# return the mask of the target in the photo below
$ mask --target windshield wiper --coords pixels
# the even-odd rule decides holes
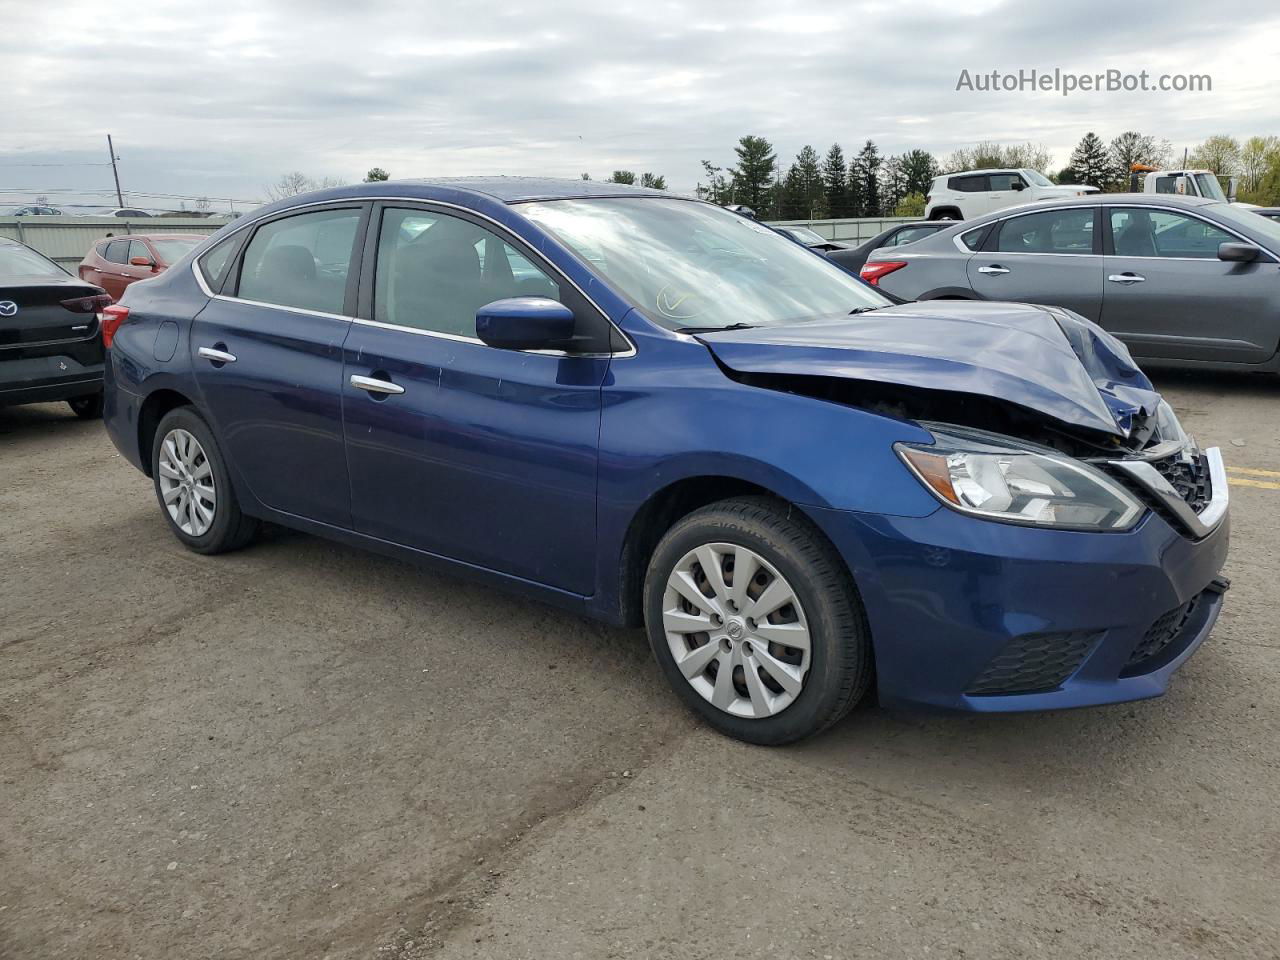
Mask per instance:
[[[740,322],[721,326],[689,326],[676,328],[674,332],[685,333],[696,333],[717,332],[747,329],[752,329],[755,325]]]
[[[861,307],[856,307],[849,311],[849,315],[856,315],[874,311],[884,308],[882,307],[877,307],[863,306]]]

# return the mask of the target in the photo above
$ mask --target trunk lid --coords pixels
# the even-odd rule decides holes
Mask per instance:
[[[1093,323],[1062,309],[1025,304],[963,301],[926,301],[882,308],[866,314],[825,318],[785,325],[695,334],[726,368],[743,373],[801,375],[871,381],[999,398],[1066,424],[1128,438],[1138,415],[1153,415],[1161,398],[1120,342]]]
[[[80,341],[96,335],[98,324],[96,313],[76,313],[62,305],[63,301],[95,296],[104,293],[99,287],[68,277],[25,281],[19,278],[0,285],[0,349]]]

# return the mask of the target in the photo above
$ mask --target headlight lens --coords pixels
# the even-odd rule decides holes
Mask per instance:
[[[1114,531],[1130,529],[1144,513],[1144,506],[1121,486],[1097,469],[1056,452],[995,435],[932,429],[936,441],[934,445],[896,444],[896,450],[922,483],[946,505],[961,512],[1005,522],[1059,528]]]

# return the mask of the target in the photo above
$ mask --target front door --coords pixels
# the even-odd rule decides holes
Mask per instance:
[[[364,206],[347,204],[270,220],[256,228],[223,291],[235,295],[214,297],[193,322],[190,345],[196,378],[220,444],[254,497],[272,509],[339,527],[350,528],[350,494],[342,430],[342,348],[349,332],[355,299],[353,257],[363,233]]]
[[[980,251],[970,257],[967,268],[970,287],[984,299],[1034,303],[1066,307],[1096,322],[1100,314],[1103,292],[1103,258],[1095,253],[1095,231],[1099,208],[1074,206],[1012,217],[997,224]]]
[[[1260,363],[1275,355],[1280,337],[1280,319],[1273,309],[1280,286],[1280,267],[1265,254],[1253,263],[1227,262],[1217,259],[1219,244],[1240,239],[1208,221],[1179,211],[1140,207],[1110,207],[1107,214],[1108,240],[1101,324],[1126,343],[1137,357]]]
[[[385,207],[377,211],[368,249],[360,315],[346,342],[343,403],[355,529],[372,536],[584,596],[594,591],[596,478],[602,382],[608,367],[606,321],[572,287],[520,241],[471,220],[425,207]],[[604,355],[556,355],[490,348],[475,337],[475,312],[487,302],[513,296],[548,296],[572,306],[582,328],[602,330]]]

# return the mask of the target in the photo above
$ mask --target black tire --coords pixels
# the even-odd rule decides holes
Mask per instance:
[[[787,504],[767,497],[747,497],[717,502],[683,517],[664,536],[653,553],[645,578],[644,606],[648,637],[656,658],[680,699],[719,731],[737,739],[760,745],[780,745],[798,741],[827,729],[846,715],[868,690],[874,671],[869,629],[858,591],[841,557],[810,521]],[[681,673],[669,646],[663,624],[663,605],[667,582],[676,566],[691,550],[709,543],[726,543],[748,547],[769,563],[792,587],[808,619],[811,647],[809,668],[795,701],[771,716],[756,719],[737,716],[712,705]]]
[[[220,448],[205,420],[190,406],[175,408],[162,418],[156,430],[151,453],[151,463],[153,483],[162,514],[175,536],[190,550],[203,554],[215,554],[240,549],[253,540],[259,528],[259,520],[241,513]],[[182,530],[170,515],[165,503],[161,487],[160,457],[163,444],[170,432],[178,428],[187,431],[199,442],[211,469],[216,493],[213,522],[201,536],[194,536]]]
[[[93,420],[102,418],[104,398],[101,390],[96,393],[70,399],[67,402],[70,408],[77,417],[83,420]]]

